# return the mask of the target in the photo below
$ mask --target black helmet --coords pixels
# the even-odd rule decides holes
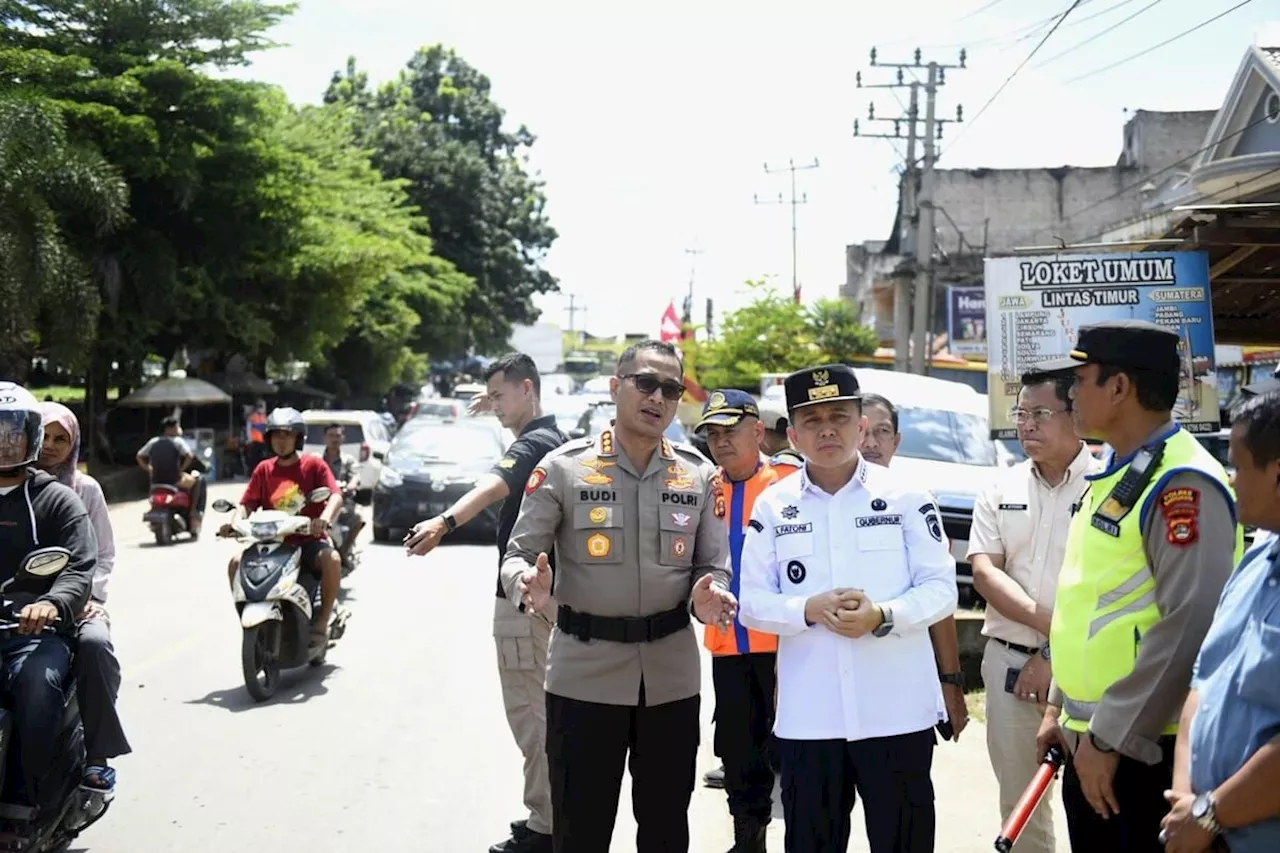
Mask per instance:
[[[305,440],[307,429],[306,423],[300,412],[290,407],[282,407],[274,410],[268,415],[264,429],[264,437],[270,442],[271,433],[278,431],[286,431],[292,433],[296,439],[293,453],[298,451]]]
[[[43,440],[43,419],[40,404],[32,394],[23,387],[11,381],[0,381],[0,471],[12,471],[29,466],[36,462],[42,450]],[[20,447],[19,438],[26,436],[25,448]]]

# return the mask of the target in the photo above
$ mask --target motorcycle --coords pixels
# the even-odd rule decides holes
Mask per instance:
[[[157,545],[164,546],[170,545],[175,534],[190,533],[193,540],[197,538],[197,533],[191,531],[191,519],[192,501],[190,493],[172,485],[153,484],[150,490],[149,507],[142,520],[151,527]]]
[[[275,510],[258,510],[248,517],[231,522],[234,537],[251,541],[242,553],[233,585],[233,596],[242,624],[242,668],[247,690],[255,701],[264,702],[272,698],[278,688],[282,669],[323,664],[328,651],[343,636],[350,614],[345,608],[335,605],[329,627],[327,644],[312,654],[309,643],[313,611],[321,606],[320,578],[312,572],[301,572],[301,550],[284,542],[287,537],[305,533],[310,529],[311,518]],[[323,487],[306,496],[309,503],[324,504],[332,492]],[[235,506],[221,498],[212,505],[217,512],[232,512]]]
[[[15,802],[15,793],[24,775],[18,757],[12,747],[16,719],[10,710],[0,708],[0,850],[27,853],[63,853],[77,837],[107,813],[115,792],[96,790],[81,786],[86,764],[83,724],[80,717],[74,679],[69,679],[66,687],[62,719],[54,750],[54,761],[36,782],[40,790],[56,787],[57,795],[47,800],[54,805],[45,810]],[[70,552],[62,548],[42,548],[27,556],[15,577],[24,574],[47,577],[57,574],[71,561]],[[0,638],[17,631],[20,603],[5,598],[0,604]]]

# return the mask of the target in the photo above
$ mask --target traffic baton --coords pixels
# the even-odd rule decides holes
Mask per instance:
[[[1010,853],[1026,824],[1039,804],[1043,796],[1065,761],[1063,754],[1057,746],[1051,746],[1032,779],[1002,827],[1001,831],[994,844],[995,850],[999,853]]]

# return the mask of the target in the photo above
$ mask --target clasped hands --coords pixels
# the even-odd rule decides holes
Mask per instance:
[[[861,589],[839,588],[810,597],[805,604],[805,618],[810,625],[820,625],[844,637],[859,638],[879,628],[884,619],[883,611]]]

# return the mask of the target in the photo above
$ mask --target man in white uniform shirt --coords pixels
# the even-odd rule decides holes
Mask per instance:
[[[1071,373],[1051,375],[1026,374],[1011,417],[1028,460],[1000,472],[975,503],[968,553],[976,589],[987,601],[983,633],[988,639],[980,668],[986,689],[987,744],[991,763],[999,784],[1001,820],[1006,820],[1040,764],[1036,741],[1051,678],[1051,655],[1047,637],[1073,509],[1088,488],[1087,475],[1100,471],[1103,465],[1077,436],[1072,417],[1070,391],[1074,378]],[[1056,846],[1050,795],[1033,814],[1018,842],[1018,853],[1054,853]]]
[[[926,492],[905,487],[889,469],[867,464],[858,451],[865,425],[857,380],[850,367],[836,364],[798,371],[785,381],[791,440],[807,460],[802,470],[769,488],[757,500],[742,554],[740,621],[748,627],[779,635],[777,734],[788,853],[844,853],[848,844],[855,793],[862,796],[871,853],[932,853],[935,833],[934,794],[930,776],[936,724],[946,718],[928,627],[957,608],[955,563],[946,546],[936,505]]]

